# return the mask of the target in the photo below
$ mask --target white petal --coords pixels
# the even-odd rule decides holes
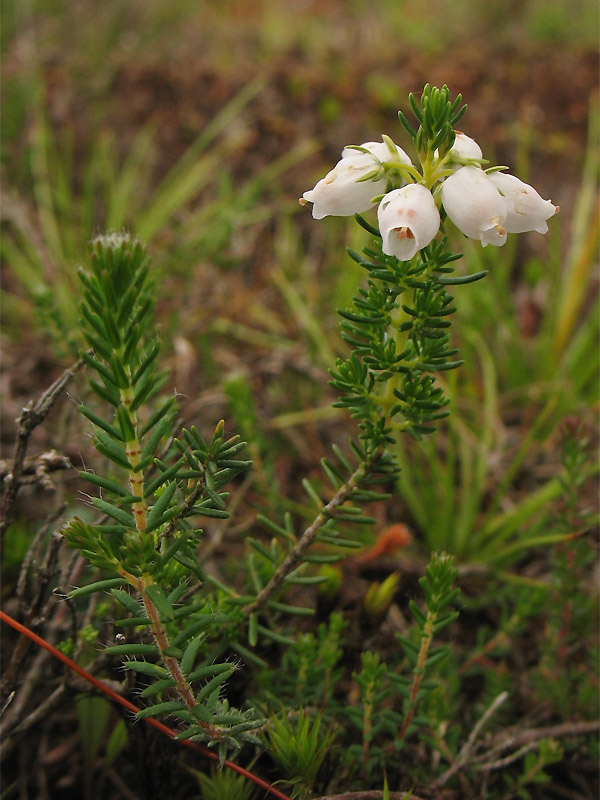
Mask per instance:
[[[511,233],[519,233],[533,230],[542,233],[546,233],[548,229],[546,221],[557,212],[557,208],[548,200],[544,200],[534,188],[514,176],[501,172],[494,172],[489,175],[490,180],[503,196],[505,200],[507,212],[506,230]]]
[[[457,131],[456,134],[455,141],[450,151],[453,159],[459,161],[466,161],[470,159],[482,159],[482,151],[477,142],[468,136],[461,132]]]
[[[469,238],[479,239],[484,247],[489,244],[497,246],[503,245],[506,240],[506,218],[507,214],[505,201],[487,175],[479,167],[465,166],[446,178],[442,184],[441,193],[442,204],[453,223]]]

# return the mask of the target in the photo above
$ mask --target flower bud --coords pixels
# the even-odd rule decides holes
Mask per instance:
[[[548,228],[546,221],[558,211],[558,207],[554,206],[550,200],[544,200],[534,188],[512,175],[501,172],[494,172],[489,175],[489,179],[504,198],[506,209],[506,230],[510,233],[520,233],[534,230],[542,234],[547,232]]]
[[[444,208],[451,220],[467,237],[480,240],[483,246],[490,245],[500,246],[505,243],[507,234],[506,225],[507,211],[505,201],[486,173],[478,167],[464,166],[445,179],[441,187],[441,197]]]
[[[435,237],[440,225],[440,216],[430,191],[422,184],[411,184],[391,191],[381,201],[378,211],[378,218],[380,230],[383,240],[383,253],[395,256],[401,260],[409,260]]]
[[[477,142],[460,131],[455,131],[455,141],[450,151],[451,160],[461,163],[473,159],[482,159],[482,151]]]
[[[464,165],[472,159],[482,160],[482,150],[476,141],[459,131],[455,131],[455,140],[453,145],[448,152],[448,160],[444,165],[452,168],[457,169]],[[437,149],[434,155],[439,158],[440,154]]]
[[[411,161],[408,155],[399,147],[393,143],[390,143],[394,149],[391,149],[386,142],[366,142],[359,146],[369,151],[375,158],[381,162],[396,160],[408,165],[410,165]],[[342,152],[342,158],[355,158],[365,153],[350,146],[346,146]]]
[[[341,161],[311,190],[304,193],[301,203],[309,202],[313,203],[312,215],[316,220],[328,216],[348,216],[366,211],[374,206],[372,198],[385,192],[387,183],[381,162],[399,160],[403,163],[410,164],[410,159],[401,149],[396,147],[396,154],[392,153],[385,142],[368,142],[361,145],[368,153],[349,147],[344,148]]]

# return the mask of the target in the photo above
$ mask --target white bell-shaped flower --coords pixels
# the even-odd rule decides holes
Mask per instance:
[[[508,233],[518,233],[530,231],[536,231],[543,234],[549,229],[546,220],[553,216],[559,209],[548,200],[544,200],[533,187],[523,182],[515,176],[501,172],[494,172],[489,175],[489,179],[504,198],[507,213],[505,227]]]
[[[502,246],[506,241],[507,233],[506,224],[507,212],[505,200],[487,174],[478,167],[464,166],[445,179],[441,187],[441,197],[444,208],[450,219],[467,237],[480,240],[483,246],[489,245]]]
[[[410,164],[410,158],[399,147],[394,154],[384,142],[368,142],[361,145],[368,153],[349,147],[344,148],[341,161],[311,190],[304,193],[301,201],[313,203],[312,215],[316,220],[328,216],[348,216],[366,211],[375,206],[371,199],[385,192],[387,183],[381,162],[399,160],[403,163]],[[373,179],[368,179],[369,173],[373,173]]]
[[[440,216],[431,193],[424,185],[412,183],[390,192],[382,199],[378,209],[378,219],[380,231],[383,241],[383,252],[405,261],[410,260],[417,252],[430,243],[438,231],[440,224]]]

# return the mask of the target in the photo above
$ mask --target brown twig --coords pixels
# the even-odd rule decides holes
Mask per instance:
[[[442,774],[431,786],[432,791],[441,789],[453,775],[460,771],[470,760],[481,732],[486,724],[500,706],[508,697],[508,692],[505,691],[498,695],[475,725],[468,738],[455,760],[447,771]]]
[[[330,502],[326,504],[287,555],[265,587],[258,594],[253,602],[244,607],[244,613],[248,615],[262,607],[281,585],[285,579],[300,563],[305,552],[314,541],[323,526],[343,504],[350,496],[364,478],[376,457],[376,455],[371,461],[360,464],[351,476],[338,490]]]
[[[475,768],[480,771],[489,771],[502,768],[514,759],[515,752],[502,759],[497,758],[508,749],[516,751],[545,739],[552,738],[565,738],[571,736],[581,736],[595,733],[600,731],[600,720],[588,721],[568,722],[557,725],[540,728],[535,728],[518,731],[513,735],[508,736],[504,733],[497,737],[499,741],[476,759]]]
[[[553,726],[516,731],[512,734],[502,733],[495,737],[484,753],[474,754],[476,743],[482,728],[506,698],[506,692],[502,692],[494,701],[475,726],[452,766],[431,785],[430,791],[439,791],[451,777],[464,768],[474,769],[480,772],[489,772],[504,768],[520,758],[535,747],[538,742],[544,739],[587,735],[600,730],[600,720],[573,722],[568,722]],[[508,750],[513,751],[505,756],[501,756]]]
[[[55,488],[49,477],[49,473],[71,469],[72,465],[67,457],[59,454],[54,449],[34,457],[25,459],[22,466],[20,483],[29,485],[38,483],[51,492]],[[13,481],[13,467],[8,461],[0,460],[0,484],[7,482]]]
[[[73,366],[65,370],[59,378],[47,389],[43,392],[34,404],[32,400],[22,411],[18,419],[17,439],[13,459],[11,480],[5,479],[6,489],[1,509],[0,530],[0,543],[13,518],[15,504],[24,471],[25,458],[30,437],[34,429],[42,423],[56,403],[63,391],[84,363],[84,359],[79,359]]]

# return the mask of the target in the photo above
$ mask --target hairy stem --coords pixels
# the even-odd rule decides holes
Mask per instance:
[[[142,597],[146,614],[150,622],[150,630],[155,639],[161,653],[161,657],[175,682],[175,687],[178,692],[190,711],[196,704],[194,694],[188,682],[182,672],[179,664],[176,658],[165,655],[165,650],[169,649],[169,642],[166,631],[160,619],[160,615],[156,606],[147,593],[143,579],[138,582],[138,589]]]

